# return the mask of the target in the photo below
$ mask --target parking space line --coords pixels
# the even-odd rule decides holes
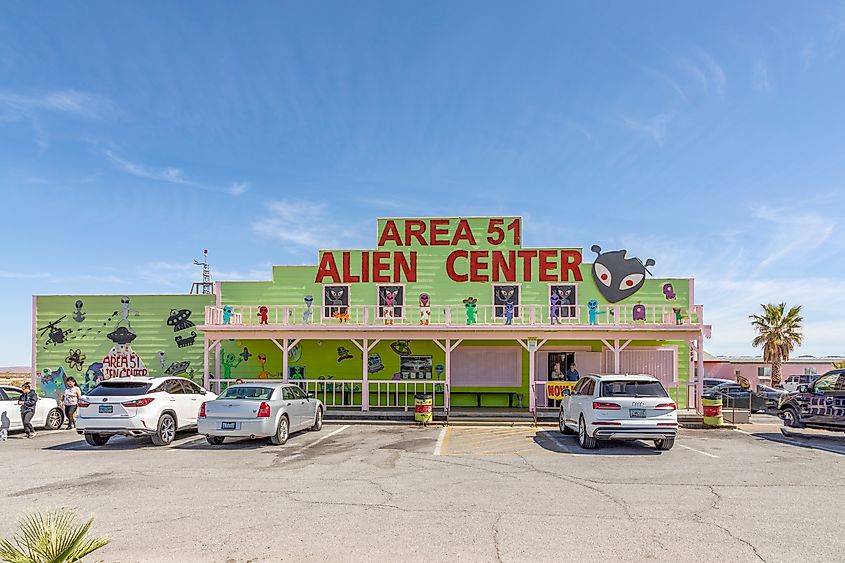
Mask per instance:
[[[681,447],[688,450],[713,458],[720,458],[720,456],[699,450],[682,444],[677,444]]]
[[[345,425],[330,433],[323,436],[313,442],[305,445],[300,448],[300,452],[313,446],[319,443],[324,440],[329,438],[349,428],[352,425]]]
[[[441,451],[446,434],[449,428],[448,426],[444,426],[441,430],[438,436],[433,454],[433,455],[437,456],[441,456]]]

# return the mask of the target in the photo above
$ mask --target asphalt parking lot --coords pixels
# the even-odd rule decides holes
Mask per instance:
[[[580,450],[573,438],[561,436],[553,427],[509,426],[434,426],[326,424],[321,432],[296,433],[284,447],[272,447],[261,441],[240,441],[214,448],[195,434],[182,434],[170,448],[156,448],[145,440],[115,439],[103,448],[93,448],[71,432],[43,432],[30,441],[17,434],[0,445],[1,535],[8,535],[16,518],[29,510],[68,505],[96,517],[95,532],[113,537],[113,543],[96,554],[105,561],[369,561],[394,560],[471,561],[576,561],[598,559],[613,561],[841,561],[845,540],[845,523],[841,510],[845,496],[845,437],[838,435],[784,437],[776,425],[763,422],[735,430],[683,430],[673,450],[661,453],[646,443],[611,443],[592,451]]]

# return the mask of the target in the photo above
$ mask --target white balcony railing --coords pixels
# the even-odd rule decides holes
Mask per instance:
[[[634,304],[600,305],[592,312],[587,305],[564,305],[553,308],[548,305],[527,304],[515,307],[513,318],[508,322],[503,306],[485,305],[477,306],[471,315],[463,304],[448,304],[422,309],[418,306],[394,306],[392,318],[385,318],[384,307],[372,305],[351,305],[315,306],[308,308],[303,305],[234,305],[227,308],[208,306],[205,312],[205,325],[222,325],[267,327],[319,325],[324,327],[401,325],[406,326],[431,326],[435,327],[476,325],[489,326],[510,324],[518,326],[574,326],[597,325],[632,326],[703,325],[703,306],[694,305],[688,309],[674,305],[648,305]]]

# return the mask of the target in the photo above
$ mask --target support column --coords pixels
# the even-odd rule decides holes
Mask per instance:
[[[369,372],[368,369],[369,341],[367,338],[363,339],[362,358],[362,411],[365,412],[369,410],[369,393],[368,376]],[[365,314],[366,316],[366,309]]]
[[[207,335],[203,335],[203,352],[204,350],[203,359],[203,386],[205,389],[209,389],[210,380],[209,365],[209,340]]]
[[[284,383],[288,383],[289,379],[289,352],[288,339],[284,337],[281,349],[283,356],[283,369],[282,378]]]
[[[219,340],[217,345],[214,350],[215,358],[215,377],[220,380],[221,377],[221,362],[222,344],[222,340]],[[222,382],[218,381],[216,387],[216,392],[218,395],[221,391],[221,383]]]
[[[535,350],[528,348],[529,356],[529,410],[533,416],[536,412],[536,384],[535,377],[536,379],[535,368]]]
[[[703,336],[699,335],[697,342],[697,365],[698,367],[696,381],[696,395],[695,397],[696,411],[700,413],[703,411],[700,399],[703,393],[704,365]]]
[[[450,410],[451,376],[451,339],[446,338],[445,355],[445,374],[444,405],[444,410],[446,413],[448,419],[448,414]]]

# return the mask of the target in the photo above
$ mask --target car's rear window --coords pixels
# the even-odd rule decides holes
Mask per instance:
[[[149,382],[116,382],[104,381],[86,394],[88,396],[134,396],[147,394],[151,386]]]
[[[273,392],[273,388],[247,386],[249,387],[239,386],[237,387],[231,387],[225,390],[223,394],[221,394],[219,398],[224,399],[235,399],[258,400],[269,400],[271,397]]]
[[[656,381],[647,381],[624,381],[602,382],[601,397],[667,397],[668,395],[662,385]]]

